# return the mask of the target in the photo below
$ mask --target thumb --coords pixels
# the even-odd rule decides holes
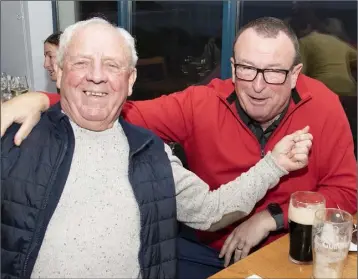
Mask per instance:
[[[308,133],[310,129],[310,127],[308,125],[302,129],[303,134],[304,133]]]
[[[307,134],[309,132],[310,128],[309,126],[305,126],[303,129],[299,130],[292,134],[293,138],[293,139],[295,142],[299,141],[300,137],[300,135]]]
[[[32,130],[33,127],[37,124],[38,120],[37,118],[33,119],[32,118],[30,119],[26,119],[17,132],[15,136],[15,137],[14,141],[17,146],[19,146],[25,138],[29,135]]]

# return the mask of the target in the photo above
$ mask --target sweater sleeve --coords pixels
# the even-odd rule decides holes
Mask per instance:
[[[179,142],[183,147],[187,138],[191,135],[193,127],[193,111],[192,96],[196,94],[202,96],[205,92],[195,92],[197,87],[192,86],[182,91],[150,100],[142,101],[128,101],[124,106],[122,112],[122,116],[130,123],[149,129],[157,135],[167,142]]]
[[[206,183],[193,173],[183,168],[178,158],[173,155],[169,147],[166,145],[165,149],[170,160],[176,187],[177,213],[177,217],[178,221],[183,222],[190,227],[201,230],[218,230],[248,215],[252,210],[258,201],[262,199],[268,190],[277,185],[281,177],[288,173],[276,164],[270,152],[253,167],[248,171],[227,184],[222,185],[217,190],[211,191]]]

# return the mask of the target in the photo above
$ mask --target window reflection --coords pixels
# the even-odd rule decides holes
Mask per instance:
[[[175,1],[136,1],[133,6],[132,23],[132,34],[136,37],[139,58],[138,65],[138,77],[132,99],[149,99],[181,90],[192,84],[204,83],[212,76],[220,77],[221,43],[222,1],[195,2]]]
[[[136,40],[139,59],[138,64],[138,77],[131,99],[138,100],[151,99],[161,95],[179,91],[191,85],[208,83],[212,78],[220,77],[223,1],[128,1],[128,5],[132,5],[130,17],[132,22],[130,31]],[[58,1],[59,26],[61,30],[77,21],[87,19],[95,16],[102,17],[118,26],[119,12],[118,7],[119,1]]]
[[[321,81],[334,92],[341,96],[357,96],[357,73],[356,69],[357,59],[357,2],[349,1],[342,1],[338,2],[328,1],[275,1],[271,2],[257,1],[242,1],[240,9],[240,27],[253,19],[265,16],[271,16],[281,18],[293,28],[300,41],[300,47],[302,59],[304,66],[303,73]]]

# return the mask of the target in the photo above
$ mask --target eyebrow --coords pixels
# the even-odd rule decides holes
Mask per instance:
[[[122,61],[125,59],[118,57],[105,56],[101,58],[101,61]],[[72,59],[79,59],[83,58],[86,59],[93,60],[93,57],[89,55],[74,55],[69,57]]]
[[[123,62],[125,59],[121,57],[113,57],[105,56],[100,60],[105,61],[110,61]]]
[[[92,59],[92,57],[88,55],[71,55],[70,57],[71,61],[73,59],[83,58],[88,59]]]

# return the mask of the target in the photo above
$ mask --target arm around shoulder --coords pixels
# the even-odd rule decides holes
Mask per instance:
[[[130,123],[149,129],[167,142],[177,142],[182,144],[191,133],[193,120],[193,112],[192,93],[193,95],[196,87],[190,87],[182,91],[162,96],[153,100],[139,101],[128,101],[123,108],[122,113],[123,117]]]

